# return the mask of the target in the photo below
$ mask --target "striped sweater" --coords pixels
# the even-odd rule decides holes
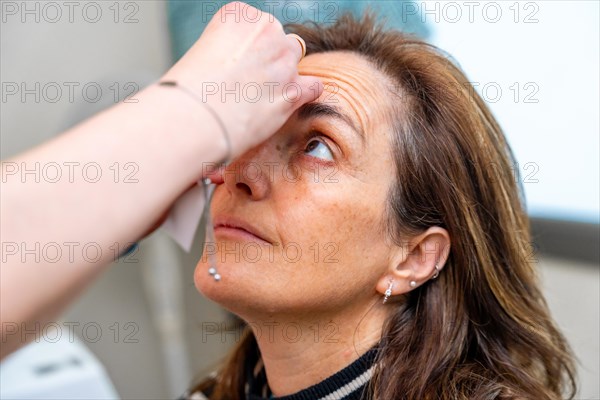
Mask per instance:
[[[246,400],[361,400],[365,399],[366,390],[374,369],[374,363],[378,349],[376,345],[352,363],[336,373],[316,384],[293,394],[281,397],[273,397],[267,382],[265,370],[261,360],[252,368],[247,368]],[[192,393],[187,392],[179,400],[209,400],[209,393],[196,392]]]

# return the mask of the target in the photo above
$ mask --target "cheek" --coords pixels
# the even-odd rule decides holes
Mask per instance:
[[[389,249],[385,247],[379,228],[383,207],[383,199],[372,195],[356,195],[362,193],[378,193],[375,187],[368,187],[351,180],[328,183],[321,182],[315,183],[312,178],[295,181],[278,181],[261,211],[269,215],[253,215],[253,218],[265,218],[275,222],[273,228],[281,242],[278,246],[263,249],[260,259],[246,251],[243,242],[235,253],[221,253],[224,248],[234,248],[235,242],[217,240],[217,268],[222,277],[221,282],[215,282],[209,274],[207,257],[203,256],[197,265],[194,276],[195,285],[202,294],[239,315],[249,315],[257,310],[272,312],[283,311],[329,309],[335,307],[341,307],[370,295],[385,267]],[[216,191],[212,210],[218,202],[226,200]]]
[[[353,185],[340,182],[333,183],[310,184],[291,187],[283,193],[277,204],[289,205],[278,210],[277,220],[281,222],[281,236],[286,239],[288,248],[297,244],[308,256],[302,266],[302,272],[306,277],[302,281],[310,282],[314,279],[329,279],[338,281],[371,279],[370,274],[376,272],[377,267],[384,264],[386,249],[380,229],[380,222],[382,217],[383,201],[375,196],[356,196],[362,192]]]

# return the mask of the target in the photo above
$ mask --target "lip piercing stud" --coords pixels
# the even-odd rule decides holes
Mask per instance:
[[[207,213],[207,223],[206,236],[209,242],[215,243],[214,234],[212,223],[210,216],[210,203],[212,199],[212,195],[209,192],[209,185],[213,183],[210,178],[206,178],[202,180],[204,188],[205,196],[205,210],[203,211]],[[217,271],[216,266],[215,255],[210,253],[208,259],[210,266],[208,272],[213,278],[217,282],[221,280],[221,275]]]
[[[219,281],[221,278],[220,274],[218,273],[214,267],[210,267],[208,271],[211,276],[217,281]]]

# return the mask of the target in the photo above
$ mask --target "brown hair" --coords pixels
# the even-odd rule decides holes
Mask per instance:
[[[574,361],[569,345],[554,323],[539,287],[535,260],[531,255],[529,220],[525,210],[522,185],[517,184],[513,170],[514,156],[491,112],[462,72],[437,48],[401,32],[385,29],[370,11],[357,20],[350,14],[343,14],[336,23],[329,26],[312,23],[287,25],[287,30],[298,34],[306,41],[307,54],[346,50],[361,54],[398,85],[389,90],[395,98],[392,149],[395,162],[395,182],[389,195],[387,218],[389,236],[396,242],[434,226],[441,226],[448,231],[453,245],[447,262],[439,278],[408,292],[402,301],[392,306],[397,308],[384,326],[376,368],[369,388],[370,397],[381,400],[468,399],[552,399],[573,398],[576,390]],[[260,357],[256,341],[248,329],[218,374],[211,400],[240,400],[244,398],[244,362],[255,362]]]

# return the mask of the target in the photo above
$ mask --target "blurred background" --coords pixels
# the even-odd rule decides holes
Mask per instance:
[[[412,32],[443,48],[459,64],[497,117],[519,161],[514,167],[525,190],[535,241],[532,252],[538,263],[550,309],[579,357],[580,399],[600,399],[599,378],[600,373],[599,156],[599,71],[599,2],[591,1],[440,2],[436,1],[279,1],[249,2],[256,7],[276,15],[282,22],[299,22],[312,18],[328,24],[346,9],[359,13],[368,4],[387,16],[389,25]],[[163,399],[179,397],[194,378],[209,372],[238,338],[231,317],[218,306],[198,294],[192,281],[193,271],[200,256],[202,238],[199,234],[189,255],[183,252],[160,230],[141,243],[138,251],[116,263],[57,321],[47,338],[9,357],[0,367],[0,382],[3,398],[13,398],[19,393],[35,394],[30,382],[43,381],[47,388],[69,379],[82,379],[70,371],[87,364],[90,381],[105,383],[88,398]],[[157,80],[193,43],[222,1],[1,1],[0,72],[2,91],[0,126],[1,159],[5,159],[53,137],[78,122],[128,96],[133,97],[143,87]],[[41,368],[25,361],[63,344],[59,354],[80,354]],[[35,367],[36,373],[25,373]]]

